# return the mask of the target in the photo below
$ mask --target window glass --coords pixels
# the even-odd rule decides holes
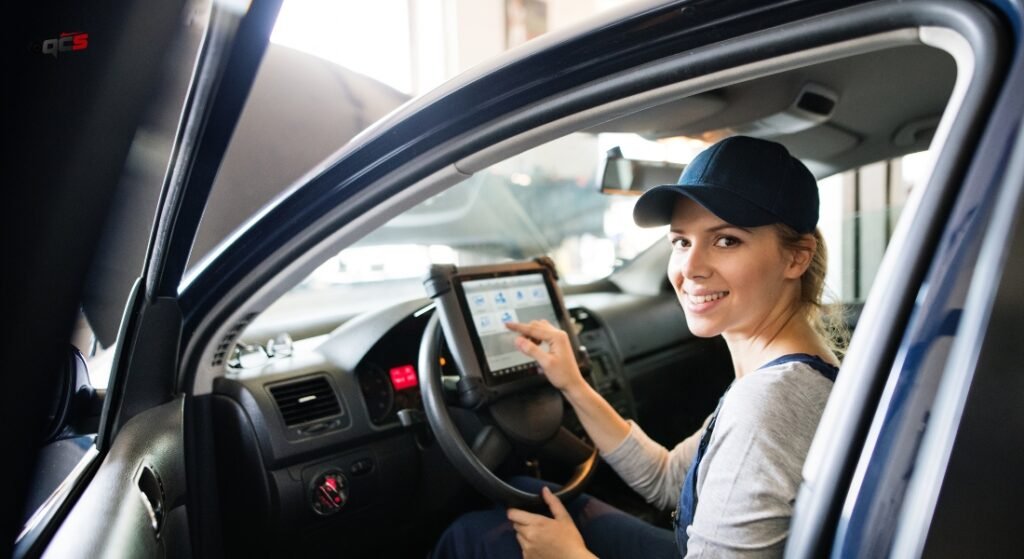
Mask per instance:
[[[274,332],[274,324],[287,331],[287,324],[335,324],[358,313],[425,296],[422,279],[431,264],[448,263],[464,266],[527,259],[544,255],[554,258],[564,284],[580,284],[601,280],[664,236],[665,228],[640,229],[631,220],[635,196],[611,196],[600,193],[597,182],[607,150],[617,148],[632,159],[686,163],[708,144],[701,141],[679,138],[653,142],[632,134],[599,134],[577,133],[528,151],[485,169],[459,184],[415,206],[329,259],[257,318],[250,330]],[[928,170],[926,151],[840,173],[819,181],[821,204],[819,224],[830,252],[826,300],[857,306],[864,301],[909,192]]]
[[[911,190],[922,185],[930,169],[929,151],[913,154],[865,166],[829,177],[818,182],[821,203],[819,226],[825,239],[829,254],[828,275],[826,285],[830,299],[847,304],[858,305],[863,303],[873,284],[884,253]]]
[[[260,68],[213,185],[187,266],[191,269],[242,224],[312,168],[345,146],[353,137],[413,97],[425,93],[470,68],[498,56],[507,49],[620,4],[622,0],[499,2],[420,0],[379,0],[375,2],[339,2],[335,0],[288,0],[283,3]]]
[[[554,259],[564,284],[580,284],[603,279],[665,235],[665,228],[639,228],[632,221],[632,209],[637,197],[602,195],[596,181],[607,150],[617,146],[628,158],[662,160],[668,156],[685,163],[707,144],[691,140],[649,141],[631,134],[600,134],[576,133],[528,151],[485,169],[459,184],[415,206],[350,247],[333,256],[259,317],[255,324],[289,322],[301,316],[311,322],[311,315],[349,315],[426,295],[421,280],[432,263],[451,263],[463,266],[527,259],[545,255]]]

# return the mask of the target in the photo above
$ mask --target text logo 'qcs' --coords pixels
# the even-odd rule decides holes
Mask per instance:
[[[85,50],[88,46],[88,33],[80,32],[71,32],[67,33],[61,33],[59,37],[46,40],[42,44],[42,53],[51,55],[56,58],[59,52],[78,51]]]

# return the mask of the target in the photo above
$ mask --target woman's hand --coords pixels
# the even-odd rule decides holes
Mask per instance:
[[[576,361],[568,336],[565,332],[545,320],[537,320],[526,323],[506,322],[507,328],[520,334],[515,343],[519,350],[537,361],[550,383],[563,392],[585,383]],[[548,345],[546,351],[538,342]]]
[[[603,454],[616,449],[630,432],[631,427],[603,397],[585,381],[579,368],[567,333],[543,320],[526,324],[510,322],[505,324],[507,328],[522,335],[514,341],[519,350],[537,361],[548,381],[564,395],[589,436]]]
[[[522,549],[524,559],[554,559],[591,558],[595,556],[586,549],[582,536],[562,503],[547,487],[543,487],[541,494],[551,511],[553,518],[512,508],[508,509],[508,517],[516,532],[517,539]]]

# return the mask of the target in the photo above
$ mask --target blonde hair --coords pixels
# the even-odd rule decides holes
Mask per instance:
[[[810,264],[801,277],[800,301],[806,318],[821,339],[840,360],[844,356],[849,337],[849,332],[845,318],[846,311],[843,305],[838,302],[825,306],[823,300],[826,291],[825,282],[827,270],[827,247],[820,229],[815,229],[813,236],[816,242],[816,248],[813,253]],[[804,236],[785,224],[777,223],[776,228],[782,247],[794,250],[806,250],[806,245],[802,243]],[[833,296],[831,300],[838,301]]]

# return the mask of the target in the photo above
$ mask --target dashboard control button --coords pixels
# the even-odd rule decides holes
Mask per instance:
[[[322,433],[339,428],[341,425],[341,419],[335,419],[330,421],[320,422],[297,429],[297,432],[301,435],[306,436],[310,436]]]
[[[348,481],[342,472],[337,469],[331,469],[320,474],[314,478],[310,488],[310,503],[315,513],[324,516],[329,516],[339,512],[348,500]]]
[[[372,460],[368,458],[364,458],[353,462],[350,467],[350,473],[354,476],[359,476],[367,474],[371,472],[373,468],[373,464]]]

